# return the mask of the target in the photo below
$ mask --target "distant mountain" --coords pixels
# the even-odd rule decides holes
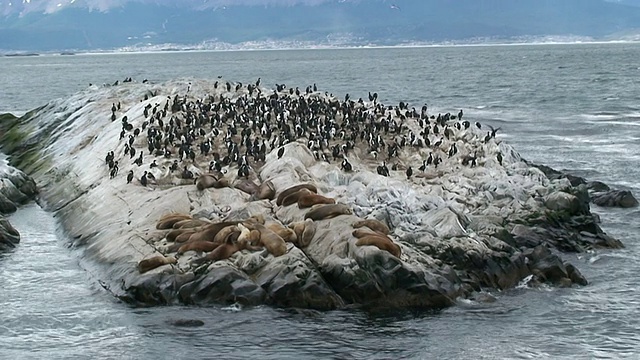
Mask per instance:
[[[79,51],[150,47],[211,47],[248,42],[258,47],[265,43],[284,44],[315,44],[332,46],[377,45],[391,45],[413,43],[437,43],[449,41],[484,41],[488,39],[506,39],[549,36],[568,36],[600,39],[619,33],[628,34],[640,28],[640,6],[640,0],[605,1],[600,0],[392,0],[335,0],[312,5],[297,4],[288,6],[232,6],[202,9],[149,3],[133,2],[104,11],[90,10],[80,7],[71,7],[49,14],[31,12],[21,16],[12,12],[0,19],[0,51]]]

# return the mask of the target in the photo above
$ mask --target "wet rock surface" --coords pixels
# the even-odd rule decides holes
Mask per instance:
[[[13,248],[20,242],[20,233],[2,216],[15,212],[19,206],[28,202],[34,199],[37,193],[37,189],[34,180],[21,171],[9,165],[6,159],[0,159],[0,251]]]

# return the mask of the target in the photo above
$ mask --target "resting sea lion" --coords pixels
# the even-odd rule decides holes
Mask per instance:
[[[208,241],[213,242],[216,236],[220,231],[229,226],[236,225],[238,222],[229,221],[231,222],[223,222],[215,223],[202,227],[201,231],[195,233],[189,238],[188,242]]]
[[[309,194],[313,194],[311,191],[305,188],[302,188],[297,191],[292,193],[283,199],[281,205],[284,206],[288,206],[297,203],[299,198],[302,196]]]
[[[252,195],[257,192],[259,188],[257,184],[250,180],[238,180],[233,183],[233,188],[235,188],[244,192],[250,195]]]
[[[356,242],[356,246],[368,245],[372,245],[377,247],[382,250],[385,250],[400,259],[401,251],[400,247],[388,238],[376,235],[372,236],[367,236],[360,238]]]
[[[218,182],[218,180],[214,175],[210,174],[203,174],[198,177],[196,181],[196,185],[197,189],[201,191],[207,188],[210,188],[214,186],[214,184]]]
[[[322,195],[309,192],[298,197],[297,204],[300,209],[307,208],[317,204],[335,204],[335,199],[326,197]]]
[[[256,230],[260,232],[259,242],[275,257],[280,256],[285,254],[287,250],[285,242],[281,237],[261,224],[259,224],[253,221],[246,221],[242,224],[249,229]]]
[[[181,243],[187,242],[191,237],[194,234],[198,232],[195,230],[190,230],[188,229],[175,237],[174,242]]]
[[[252,251],[259,250],[262,248],[259,246],[252,246],[259,243],[260,236],[260,232],[256,230],[250,230],[241,223],[237,225],[240,230],[240,234],[237,241],[245,243],[245,248]]]
[[[178,260],[173,257],[167,257],[160,255],[150,258],[141,260],[138,264],[138,269],[141,274],[154,269],[163,265],[170,264],[175,264]]]
[[[290,224],[289,226],[296,234],[297,240],[296,245],[300,247],[305,247],[309,245],[312,239],[316,232],[317,226],[312,219],[306,219],[306,220]]]
[[[332,218],[341,215],[347,215],[352,214],[351,208],[344,204],[328,204],[318,205],[311,208],[305,215],[305,219],[311,219],[315,221]]]
[[[360,220],[352,224],[353,229],[354,228],[367,227],[372,230],[382,234],[387,235],[389,234],[390,230],[387,225],[378,220],[374,219],[367,219],[365,220]]]
[[[196,232],[202,230],[199,228],[187,228],[183,229],[174,229],[168,232],[166,236],[167,241],[171,242],[175,242],[176,237],[186,232],[191,232],[195,231]]]
[[[182,254],[188,251],[209,252],[215,250],[220,244],[215,243],[207,241],[200,241],[188,243],[181,245],[176,254]]]
[[[181,229],[194,228],[206,225],[211,224],[211,222],[205,220],[197,219],[187,219],[176,222],[173,226],[173,229]]]
[[[279,194],[276,200],[276,204],[278,205],[282,205],[282,201],[288,196],[300,190],[301,189],[306,189],[312,192],[317,193],[317,187],[311,184],[300,184],[286,189]]]
[[[213,240],[213,242],[217,244],[221,244],[225,242],[225,238],[226,240],[232,233],[237,232],[239,237],[241,231],[240,230],[236,225],[229,225],[220,230],[215,236]]]
[[[379,236],[386,237],[386,235],[379,233],[369,229],[364,229],[361,228],[353,230],[352,235],[357,238],[361,238],[367,236]]]
[[[162,230],[165,229],[171,229],[176,222],[181,221],[187,219],[191,219],[191,216],[189,215],[174,213],[163,216],[156,224],[156,229]]]
[[[297,243],[297,237],[295,232],[291,229],[284,226],[279,223],[275,222],[270,222],[272,223],[265,224],[265,227],[272,231],[282,238],[286,242]]]
[[[219,246],[204,257],[197,259],[193,261],[196,265],[206,261],[215,261],[227,259],[231,257],[235,252],[240,251],[246,248],[247,244],[245,241],[237,241],[240,231],[232,234],[225,239],[224,243]]]
[[[272,200],[275,196],[275,188],[273,184],[270,180],[264,182],[259,186],[257,190],[252,196],[250,200],[252,201],[265,199]]]

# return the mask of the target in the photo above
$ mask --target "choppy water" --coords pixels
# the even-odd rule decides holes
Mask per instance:
[[[78,260],[80,253],[65,247],[66,240],[57,231],[56,220],[33,204],[18,211],[9,219],[22,234],[22,243],[13,251],[0,255],[0,358],[214,358],[457,358],[482,359],[509,358],[640,358],[640,288],[637,275],[640,270],[640,247],[636,244],[640,233],[640,211],[596,208],[606,231],[624,241],[626,249],[567,256],[592,283],[587,287],[567,289],[516,289],[496,294],[498,301],[489,305],[462,301],[458,306],[435,313],[406,312],[372,315],[354,310],[322,313],[264,308],[243,309],[219,307],[199,308],[167,307],[135,309],[117,301],[104,291]],[[266,51],[252,52],[126,54],[0,58],[3,86],[0,92],[0,112],[25,112],[55,97],[67,96],[93,83],[110,83],[128,76],[157,82],[178,77],[223,78],[248,84],[261,76],[263,85],[282,83],[303,88],[312,83],[341,97],[348,92],[352,98],[363,97],[376,90],[385,104],[394,104],[402,100],[418,108],[427,102],[432,112],[455,112],[464,108],[465,118],[503,127],[499,136],[515,146],[526,158],[633,191],[640,197],[640,76],[640,44],[593,44],[585,45],[562,45],[379,49]],[[170,324],[174,319],[202,319],[206,324],[198,328],[181,328]]]

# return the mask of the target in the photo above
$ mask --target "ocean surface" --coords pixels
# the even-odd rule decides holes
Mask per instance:
[[[640,358],[640,210],[592,208],[602,218],[603,230],[624,242],[626,249],[566,255],[590,281],[589,286],[569,288],[518,288],[502,292],[492,291],[497,301],[486,305],[462,300],[456,306],[437,312],[408,311],[373,314],[355,310],[323,312],[230,306],[134,308],[115,299],[101,287],[77,249],[71,249],[52,215],[31,203],[9,217],[23,238],[16,250],[0,254],[0,359],[199,359],[214,358],[305,359],[309,358],[370,359],[422,358],[427,359],[545,359]],[[595,44],[260,51],[97,54],[62,56],[0,57],[0,112],[24,113],[55,98],[68,96],[92,84],[110,84],[125,77],[156,82],[177,78],[218,78],[249,83],[261,77],[263,86],[274,87],[276,83],[303,88],[316,82],[318,88],[339,96],[366,97],[369,91],[378,93],[380,102],[396,105],[400,100],[418,108],[427,103],[430,113],[464,111],[465,118],[501,128],[497,136],[513,145],[526,159],[630,191],[640,198],[640,44]],[[171,322],[178,319],[201,319],[205,326],[194,328],[175,327]]]

